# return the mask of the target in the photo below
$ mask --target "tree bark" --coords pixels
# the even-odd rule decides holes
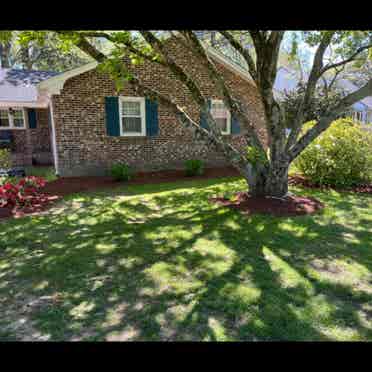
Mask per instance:
[[[272,164],[271,164],[269,168],[263,168],[258,170],[247,164],[247,170],[243,175],[248,185],[248,190],[250,195],[256,197],[276,197],[280,198],[285,197],[288,193],[288,174],[289,164],[284,162],[277,162]]]
[[[9,68],[10,66],[10,52],[11,46],[10,42],[5,42],[0,44],[0,64],[1,68]]]

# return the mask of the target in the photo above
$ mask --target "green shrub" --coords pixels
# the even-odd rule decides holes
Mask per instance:
[[[115,180],[120,181],[128,181],[133,178],[134,173],[132,168],[125,164],[119,163],[117,163],[111,166],[111,175]]]
[[[371,181],[372,177],[372,133],[361,128],[360,124],[352,122],[350,119],[339,119],[331,124],[331,126],[306,148],[294,162],[294,166],[306,177],[316,184],[340,187],[347,187]],[[311,122],[306,124],[304,130],[308,130],[315,123]]]
[[[7,169],[11,167],[11,155],[9,150],[7,149],[0,149],[0,168],[2,168]]]
[[[16,184],[18,180],[17,177],[1,176],[0,177],[0,187],[8,183],[12,184]]]
[[[29,166],[25,167],[26,176],[34,176],[41,177],[45,179],[49,182],[50,182],[57,179],[58,178],[55,173],[55,169],[52,165],[51,167],[47,166]]]
[[[202,175],[204,172],[204,165],[203,161],[196,159],[190,159],[185,162],[185,166],[186,176],[193,176]]]

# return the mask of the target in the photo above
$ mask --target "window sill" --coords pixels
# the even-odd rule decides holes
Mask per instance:
[[[24,130],[28,128],[22,127],[23,128],[17,127],[0,127],[0,130]]]
[[[129,138],[136,138],[141,137],[139,138],[146,137],[146,134],[121,134],[120,137]]]

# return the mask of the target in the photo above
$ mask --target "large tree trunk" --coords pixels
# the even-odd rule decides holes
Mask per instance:
[[[288,191],[288,171],[289,165],[286,163],[281,163],[280,162],[271,165],[266,182],[266,195],[276,197],[283,197],[287,195]]]
[[[0,67],[3,68],[9,68],[10,66],[10,53],[11,45],[9,42],[5,42],[0,44]]]
[[[289,163],[278,163],[271,164],[268,168],[265,168],[258,170],[249,165],[247,167],[247,171],[244,176],[249,187],[249,191],[250,195],[257,197],[285,197],[288,192],[288,173]]]

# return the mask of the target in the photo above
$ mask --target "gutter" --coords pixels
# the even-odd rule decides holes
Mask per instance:
[[[54,116],[52,99],[50,97],[49,104],[49,109],[50,119],[52,134],[52,144],[53,156],[55,171],[55,173],[58,177],[59,173],[58,152],[57,147],[56,134]]]

